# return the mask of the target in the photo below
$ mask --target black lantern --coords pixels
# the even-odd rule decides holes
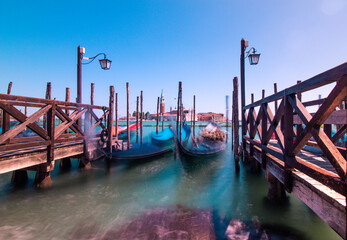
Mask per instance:
[[[253,50],[253,53],[248,56],[250,63],[250,65],[254,65],[258,64],[259,59],[260,55],[261,54],[256,54],[255,52],[257,51]]]
[[[101,68],[104,70],[109,70],[110,68],[111,62],[113,62],[105,57],[104,59],[99,60]]]

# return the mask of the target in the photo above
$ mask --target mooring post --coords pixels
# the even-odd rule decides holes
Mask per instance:
[[[275,112],[276,115],[278,108],[278,103],[276,99],[274,102]],[[277,83],[274,83],[274,94],[278,93],[277,92]]]
[[[164,129],[164,113],[160,114],[162,115],[162,132]]]
[[[127,103],[127,149],[131,148],[130,147],[130,135],[129,120],[129,82],[126,83],[126,87]]]
[[[69,158],[64,158],[60,160],[59,166],[61,170],[67,170],[71,168],[71,159]],[[65,102],[70,102],[70,88],[66,88],[66,91]],[[69,116],[69,110],[67,107],[65,110],[66,115]],[[64,132],[67,134],[69,134],[69,128]]]
[[[118,93],[116,93],[115,96],[115,136],[117,144],[117,149],[118,147]]]
[[[12,172],[11,183],[16,186],[23,186],[27,183],[28,179],[27,171],[25,170],[16,170]],[[2,111],[1,121],[2,133],[3,133],[9,130],[10,126],[10,115],[8,114],[4,111]],[[11,81],[8,85],[7,94],[9,95],[11,94],[12,86],[13,83]],[[27,109],[25,105],[25,112],[26,110]],[[7,143],[9,143],[9,141],[4,142]],[[27,115],[27,113],[24,114]]]
[[[141,91],[140,100],[140,110],[141,112],[140,115],[141,113],[140,118],[140,142],[142,145],[143,141],[143,91]]]
[[[248,44],[248,40],[247,43],[242,37],[241,42],[241,48],[240,63],[240,67],[241,87],[241,108],[242,134],[241,133],[242,147],[243,151],[247,150],[246,149],[246,143],[243,139],[243,136],[246,135],[247,128],[245,118],[245,112],[243,108],[245,107],[245,51]]]
[[[45,99],[51,99],[51,82],[47,82],[46,90]],[[47,115],[46,113],[43,117],[43,128],[47,130],[47,126],[45,125],[47,125],[46,121],[47,123]]]
[[[239,117],[238,98],[238,78],[234,76],[233,83],[233,94],[232,113],[232,125],[233,139],[232,146],[233,144],[233,149],[235,165],[235,170],[239,172]]]
[[[109,111],[107,127],[108,133],[107,150],[107,151],[110,155],[112,154],[113,142],[113,136],[112,132],[113,126],[113,118],[114,112],[113,114],[114,104],[114,86],[110,86],[110,90],[109,105]]]
[[[181,83],[180,96],[180,141],[182,144],[182,135],[183,119],[183,114],[184,108],[183,110],[182,94],[182,85]]]
[[[178,137],[179,126],[178,128],[179,124],[180,110],[180,91],[182,87],[182,83],[180,80],[179,85],[178,92],[177,103],[177,107],[176,122],[176,133]]]
[[[266,110],[268,106],[268,104],[266,103],[262,103],[260,107],[259,114],[261,114],[261,133],[258,134],[261,134],[261,142],[264,147],[266,145],[267,127],[267,119]],[[265,150],[262,149],[261,154],[262,162],[261,162],[263,170],[264,169],[266,169],[266,154]],[[265,91],[263,88],[262,93],[262,99],[266,98],[265,97]]]
[[[156,127],[156,134],[158,134],[159,126],[159,102],[160,98],[158,96],[157,103],[157,112]]]
[[[226,142],[228,142],[228,134],[229,132],[228,133],[229,129],[228,131],[229,125],[228,126],[229,118],[229,97],[230,96],[226,95],[226,127],[225,125],[226,129]]]
[[[2,117],[3,121],[2,126],[2,132],[3,134],[9,130],[10,128],[10,115],[5,112],[7,111],[3,111],[3,115]],[[12,87],[12,82],[10,82],[8,86],[7,94],[9,94],[10,96]],[[8,140],[4,143],[9,143],[9,140]]]
[[[138,143],[138,134],[139,130],[138,125],[139,109],[139,96],[137,96],[136,109],[136,143]]]
[[[36,187],[41,188],[46,188],[51,186],[52,184],[50,173],[54,168],[54,150],[55,140],[54,142],[55,136],[55,113],[56,109],[55,100],[52,101],[52,106],[49,110],[46,116],[46,120],[47,120],[46,124],[47,133],[50,140],[50,144],[47,147],[47,162],[40,165],[38,170],[36,172],[35,181],[34,183]],[[51,96],[46,95],[46,99],[47,98]]]
[[[193,137],[195,140],[195,105],[196,107],[195,103],[195,99],[196,99],[194,94],[193,99]]]

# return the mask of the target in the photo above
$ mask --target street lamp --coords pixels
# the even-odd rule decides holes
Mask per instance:
[[[242,139],[246,132],[246,125],[243,107],[245,106],[245,63],[244,59],[248,57],[250,62],[250,65],[254,65],[258,64],[260,55],[256,53],[256,49],[252,47],[247,53],[246,50],[247,46],[248,48],[248,41],[247,41],[242,38],[241,43],[241,48],[240,65],[241,85],[241,97],[242,127]],[[253,50],[252,54],[251,50]],[[247,54],[245,57],[245,53]]]
[[[82,70],[81,65],[84,64],[88,64],[94,61],[99,55],[103,55],[105,57],[104,58],[99,60],[100,65],[103,70],[109,70],[111,65],[111,63],[112,61],[106,58],[106,54],[104,53],[100,53],[95,56],[90,58],[86,57],[82,57],[85,52],[85,48],[78,46],[78,52],[77,73],[77,103],[82,103],[81,78],[82,73],[81,75]],[[82,59],[91,61],[84,63],[82,63]]]
[[[104,53],[100,53],[95,56],[90,58],[86,57],[82,57],[85,52],[85,48],[78,46],[78,50],[77,61],[78,59],[77,66],[77,100],[76,98],[77,103],[82,103],[82,89],[81,82],[82,68],[82,64],[88,64],[95,60],[99,55],[104,55],[104,59],[101,59],[99,60],[101,68],[105,70],[109,70],[111,63],[111,61],[110,60],[106,58],[106,54]],[[82,126],[81,122],[81,118],[80,117],[77,121],[77,125],[80,127]],[[82,63],[82,59],[89,60],[91,60],[90,61],[86,63]]]

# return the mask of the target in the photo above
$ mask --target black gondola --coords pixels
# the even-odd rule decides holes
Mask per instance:
[[[192,141],[196,143],[193,146],[193,142],[191,147],[188,147],[188,144],[191,131],[189,126],[183,123],[183,127],[182,131],[184,129],[186,133],[186,137],[182,142],[182,144],[177,138],[177,143],[179,147],[180,152],[187,156],[192,157],[208,157],[217,155],[225,150],[226,146],[225,141],[196,141],[196,140],[192,138]],[[212,122],[211,124],[215,127],[219,127],[216,123]]]

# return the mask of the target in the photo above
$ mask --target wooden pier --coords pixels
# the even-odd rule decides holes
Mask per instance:
[[[2,133],[0,136],[0,174],[8,172],[13,172],[12,180],[15,184],[27,180],[27,175],[26,170],[36,171],[35,184],[39,187],[45,187],[50,185],[51,181],[49,172],[53,170],[54,166],[54,161],[61,159],[61,166],[69,166],[70,157],[75,157],[80,158],[80,167],[86,168],[90,167],[90,160],[94,158],[102,156],[105,152],[111,153],[116,140],[112,135],[114,99],[114,89],[112,85],[110,88],[109,106],[99,106],[69,102],[69,92],[67,88],[67,94],[66,101],[59,101],[50,99],[50,83],[46,95],[46,99],[0,94],[0,107],[2,111]],[[21,112],[23,107],[27,113],[27,107],[34,111],[29,117]],[[91,103],[93,103],[93,92],[94,86],[92,83],[92,88]],[[103,133],[104,141],[100,140]],[[105,119],[107,119],[108,124],[104,124]],[[10,129],[10,123],[14,126]],[[101,128],[101,135],[99,131]]]
[[[296,195],[302,201],[343,238],[347,240],[346,209],[347,181],[346,170],[346,146],[344,142],[347,126],[347,112],[346,108],[347,92],[347,63],[343,64],[297,84],[267,97],[263,94],[263,98],[242,108],[243,125],[242,142],[242,147],[245,154],[255,159],[257,164],[265,170],[269,186],[268,198],[281,197],[285,190]],[[312,101],[302,102],[301,94],[327,85],[336,84],[326,98]],[[310,113],[306,107],[316,106],[318,110],[314,113]],[[337,131],[332,135],[332,128]]]

